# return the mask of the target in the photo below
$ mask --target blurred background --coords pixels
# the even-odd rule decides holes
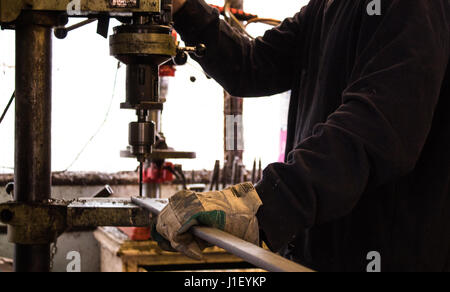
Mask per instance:
[[[127,147],[128,123],[136,118],[134,112],[120,109],[119,104],[125,100],[125,65],[117,70],[117,60],[109,55],[109,42],[96,34],[96,25],[94,24],[72,31],[65,40],[54,39],[53,78],[53,146],[52,171],[88,171],[111,172],[133,170],[138,166],[135,160],[120,158],[120,151]],[[170,146],[176,149],[197,152],[197,159],[193,160],[180,161],[185,169],[212,169],[214,160],[223,159],[223,89],[213,80],[207,79],[200,67],[191,59],[188,64],[177,68],[176,77],[170,80],[168,99],[163,114],[162,129]],[[250,169],[255,157],[262,157],[264,166],[279,159],[280,153],[280,132],[286,125],[288,96],[284,95],[255,99],[246,99],[244,103],[244,132],[245,142],[244,163]],[[0,31],[0,110],[4,109],[14,89],[14,31]],[[279,1],[259,0],[246,0],[244,5],[247,12],[263,17],[282,19],[293,16],[308,0],[282,0],[283,6]],[[14,108],[12,106],[0,127],[0,173],[12,173],[14,146]],[[249,32],[254,36],[261,36],[270,27],[263,24],[255,24],[248,27]],[[223,6],[223,0],[209,0],[208,3]],[[195,83],[191,82],[192,75],[196,79]],[[110,28],[114,27],[117,23],[111,23]]]

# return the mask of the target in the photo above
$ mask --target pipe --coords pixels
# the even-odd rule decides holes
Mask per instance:
[[[33,12],[23,12],[16,25],[16,93],[15,134],[15,177],[14,200],[22,203],[45,202],[51,198],[51,80],[52,68],[51,64],[52,50],[51,29],[53,21],[50,15]],[[38,245],[27,245],[15,244],[14,268],[15,272],[50,272],[50,244]]]
[[[229,115],[234,117],[243,115],[243,98],[231,96],[228,92],[224,91],[224,159],[227,163],[226,167],[230,169],[235,158],[238,157],[241,162],[242,160],[244,151],[236,149],[239,144],[239,133],[243,133],[243,124],[238,124],[234,126],[234,135],[232,144],[234,148],[232,149],[228,149],[227,139],[229,138],[229,133],[227,132],[231,129],[227,129],[227,119]],[[230,8],[238,9],[242,10],[243,6],[244,0],[227,0],[224,5],[229,5]],[[229,177],[224,178],[227,184],[231,180]],[[236,26],[236,23],[232,22],[229,24],[234,27]]]
[[[191,233],[195,236],[209,243],[224,249],[230,253],[245,260],[245,261],[270,272],[314,272],[308,268],[286,259],[276,254],[252,244],[220,230],[212,228],[196,226],[191,228]],[[164,208],[167,204],[167,200],[138,198],[132,198],[133,203],[147,210],[154,215],[158,215]]]

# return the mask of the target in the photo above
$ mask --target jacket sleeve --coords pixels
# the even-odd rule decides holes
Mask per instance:
[[[189,0],[174,16],[175,28],[187,45],[196,45],[203,42],[207,47],[206,57],[199,59],[195,58],[200,64],[208,75],[213,78],[231,94],[235,96],[246,97],[268,96],[286,91],[291,89],[295,67],[293,62],[296,58],[302,19],[301,12],[292,18],[287,19],[278,27],[268,31],[262,38],[258,38],[253,41],[239,33],[224,21],[219,19],[219,11],[211,7],[202,0]]]
[[[299,231],[349,215],[366,189],[375,188],[406,175],[414,169],[429,133],[449,58],[449,29],[447,0],[394,0],[383,2],[383,17],[363,16],[357,51],[358,55],[348,86],[342,94],[342,104],[324,123],[316,125],[313,135],[301,143],[288,156],[287,163],[274,163],[264,170],[263,179],[256,188],[264,204],[258,214],[259,222],[271,247],[277,251],[291,241]]]

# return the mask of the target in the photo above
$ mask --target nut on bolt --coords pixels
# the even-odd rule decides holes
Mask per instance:
[[[0,221],[7,224],[8,223],[14,218],[14,214],[11,210],[7,209],[5,209],[0,212]]]
[[[5,188],[7,194],[13,196],[14,192],[14,182],[11,182],[7,184]]]

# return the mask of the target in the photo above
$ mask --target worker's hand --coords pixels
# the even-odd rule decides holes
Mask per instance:
[[[171,251],[177,250],[194,259],[202,259],[202,250],[207,247],[206,243],[193,237],[188,231],[193,226],[199,225],[217,228],[249,242],[259,245],[259,229],[256,214],[262,203],[253,185],[248,183],[238,185],[222,191],[201,193],[189,191],[183,191],[176,194],[169,200],[169,204],[160,214],[155,225],[153,227],[152,238],[156,240],[163,249]]]
[[[187,0],[173,0],[173,13],[176,13],[177,12],[183,7]]]

